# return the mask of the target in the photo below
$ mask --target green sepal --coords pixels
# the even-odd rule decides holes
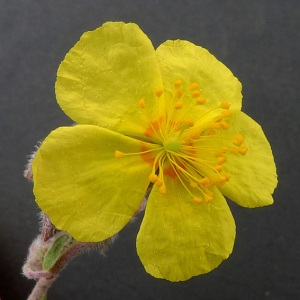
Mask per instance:
[[[44,257],[43,265],[43,269],[46,270],[48,270],[52,268],[58,260],[60,257],[66,241],[68,240],[69,236],[65,235],[62,235],[54,242],[52,246],[46,253]]]

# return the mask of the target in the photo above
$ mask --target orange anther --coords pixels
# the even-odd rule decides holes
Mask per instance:
[[[199,84],[195,82],[193,83],[191,83],[189,87],[190,90],[199,89]]]
[[[231,104],[227,102],[222,102],[220,105],[221,108],[225,109],[229,109]]]
[[[174,83],[174,86],[177,88],[181,86],[182,84],[182,80],[178,79],[180,80],[176,80]]]
[[[237,146],[241,146],[244,141],[244,136],[241,134],[237,134],[239,135],[236,135],[234,139],[233,144]]]
[[[192,188],[196,188],[197,187],[197,183],[192,181],[191,180],[190,185]]]
[[[120,151],[116,150],[115,153],[115,157],[118,158],[122,158],[124,155],[125,154]]]
[[[154,183],[158,180],[158,176],[156,174],[152,173],[149,175],[149,181],[153,183]]]
[[[221,155],[217,157],[217,161],[219,165],[220,165],[226,162],[227,158],[225,156]]]
[[[196,203],[201,204],[203,202],[202,198],[198,197],[193,197],[193,199]]]
[[[215,167],[215,169],[217,172],[221,172],[222,171],[222,167],[223,166],[219,165]]]
[[[175,97],[177,98],[181,98],[183,96],[183,92],[181,90],[177,90],[175,93]]]
[[[200,91],[195,90],[195,91],[192,92],[191,96],[194,98],[196,98],[200,96]]]
[[[159,189],[160,193],[165,194],[166,193],[166,189],[165,185],[163,185],[159,187]]]
[[[140,99],[139,102],[140,109],[141,108],[145,108],[145,100],[144,99]]]
[[[155,94],[158,98],[159,97],[163,94],[163,89],[161,88],[159,88],[155,90]]]
[[[244,146],[242,148],[241,146],[238,150],[239,153],[243,155],[245,155],[248,150],[248,148]]]
[[[179,109],[182,108],[183,104],[182,101],[177,101],[174,106],[175,109]]]
[[[206,99],[202,97],[201,97],[196,100],[196,104],[201,105],[205,104],[206,103]]]

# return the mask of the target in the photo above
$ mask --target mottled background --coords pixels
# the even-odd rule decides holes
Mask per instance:
[[[261,124],[272,146],[278,168],[279,185],[274,194],[275,202],[273,206],[253,210],[241,208],[234,204],[229,203],[237,224],[237,236],[233,254],[215,270],[206,275],[195,277],[186,282],[174,283],[153,278],[146,273],[136,254],[135,237],[140,225],[140,219],[120,233],[119,239],[105,258],[93,252],[77,258],[64,270],[50,291],[48,299],[103,299],[300,299],[299,287],[300,283],[299,272],[300,263],[299,248],[300,203],[299,198],[299,132],[298,128],[300,64],[299,58],[300,16],[300,0],[206,0],[202,1],[178,0],[100,0],[50,0],[0,0],[0,131],[0,214],[0,296],[2,300],[14,300],[25,299],[35,284],[21,275],[21,267],[27,254],[27,248],[38,232],[37,208],[32,193],[32,187],[21,175],[28,155],[37,142],[58,126],[71,124],[71,120],[63,114],[55,100],[54,87],[57,67],[68,51],[85,31],[94,29],[109,20],[120,20],[138,23],[156,47],[167,39],[187,39],[206,48],[229,67],[242,83],[244,97],[243,110]]]

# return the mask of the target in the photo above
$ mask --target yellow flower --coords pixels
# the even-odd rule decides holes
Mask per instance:
[[[271,204],[273,200],[271,195],[277,183],[276,171],[270,146],[260,126],[241,111],[241,84],[225,66],[206,50],[189,42],[178,40],[165,42],[155,51],[150,41],[137,25],[109,22],[94,31],[85,33],[80,40],[69,52],[59,67],[56,88],[57,101],[66,114],[79,124],[72,127],[61,127],[50,133],[39,149],[33,162],[34,191],[38,205],[49,216],[56,227],[69,233],[78,241],[98,242],[108,238],[120,231],[130,220],[137,210],[149,186],[153,185],[149,196],[144,218],[137,239],[137,252],[147,272],[156,277],[175,281],[186,280],[193,276],[211,271],[231,254],[235,237],[235,224],[224,195],[244,207],[257,207]]]

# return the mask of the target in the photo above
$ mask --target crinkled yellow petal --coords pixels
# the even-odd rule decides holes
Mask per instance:
[[[58,69],[56,88],[57,101],[66,114],[79,124],[91,124],[107,128],[128,135],[144,137],[145,128],[148,124],[149,116],[157,119],[157,100],[154,93],[156,88],[162,88],[162,81],[155,51],[151,42],[135,23],[125,24],[121,22],[109,22],[94,31],[86,32],[72,49],[68,53]],[[140,106],[140,99],[144,99],[147,110],[147,116]]]
[[[199,85],[198,91],[200,92],[199,96],[189,97],[183,97],[181,111],[184,110],[191,119],[194,116],[201,116],[204,110],[209,110],[219,106],[221,102],[230,102],[232,110],[240,110],[242,101],[241,84],[228,68],[205,49],[195,45],[187,41],[176,40],[174,41],[167,41],[161,45],[156,50],[163,78],[164,86],[166,93],[170,96],[165,100],[171,102],[170,98],[174,95],[174,82],[178,80],[182,80],[182,85],[180,88],[185,95],[189,90],[190,84],[195,83]],[[205,105],[196,105],[197,99],[204,99]],[[168,105],[174,105],[174,99],[173,103]]]
[[[216,188],[214,198],[210,204],[196,204],[186,192],[186,190],[180,185],[179,181],[165,178],[166,182],[167,190],[166,194],[161,194],[155,185],[150,195],[147,205],[145,214],[137,239],[137,252],[147,272],[158,278],[164,278],[170,281],[181,281],[186,280],[193,276],[206,273],[217,267],[221,262],[229,256],[232,251],[235,237],[235,223],[226,201]]]
[[[273,203],[272,194],[277,184],[277,179],[276,168],[271,148],[269,143],[265,136],[261,127],[251,118],[242,112],[239,112],[228,119],[229,129],[220,132],[223,146],[226,142],[231,141],[238,134],[244,135],[244,145],[248,150],[245,155],[239,155],[228,152],[227,161],[223,166],[224,172],[230,173],[230,180],[220,189],[224,195],[238,204],[245,207],[258,207],[268,205]]]
[[[115,158],[115,151],[132,152],[141,152],[141,142],[114,132],[92,125],[78,125],[73,127],[61,127],[52,132],[44,141],[39,149],[33,162],[34,192],[38,205],[48,215],[55,226],[59,229],[66,231],[79,241],[95,242],[104,240],[120,231],[132,217],[137,210],[145,194],[148,184],[148,177],[151,171],[151,166],[142,159],[140,155],[125,156],[121,158]],[[156,148],[151,144],[147,144],[148,149]]]

